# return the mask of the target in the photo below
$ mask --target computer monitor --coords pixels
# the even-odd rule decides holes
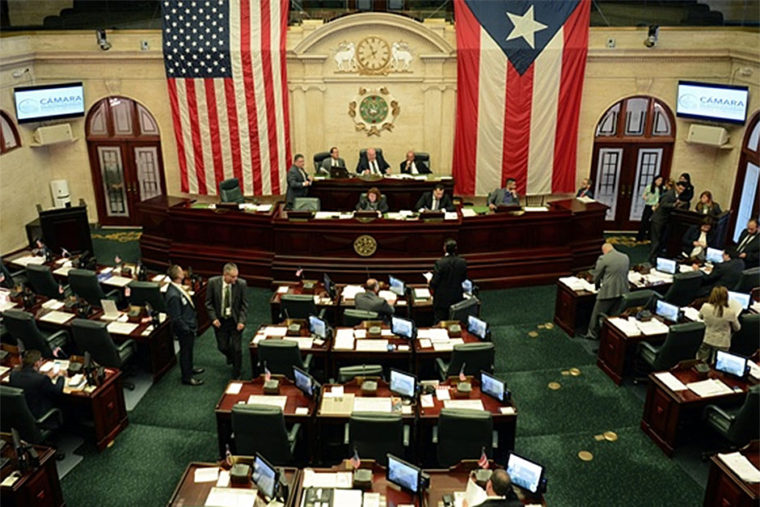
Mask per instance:
[[[715,360],[715,370],[740,378],[744,378],[749,369],[747,358],[734,354],[729,353],[721,350],[717,350]]]
[[[542,485],[544,473],[544,467],[538,464],[510,452],[507,463],[507,472],[513,484],[533,494],[538,493]]]
[[[414,322],[410,320],[394,316],[391,316],[391,331],[393,334],[410,340],[415,338],[416,330]]]
[[[463,292],[467,294],[472,294],[473,286],[472,280],[466,279],[461,284]]]
[[[741,308],[745,310],[748,309],[751,302],[751,298],[750,294],[740,293],[741,292],[728,291],[728,297],[729,301],[734,301],[741,306]]]
[[[415,375],[392,368],[390,370],[390,379],[389,388],[392,393],[405,398],[414,398],[417,390],[417,378]]]
[[[327,273],[323,273],[323,283],[326,291],[331,298],[335,298],[335,287],[333,282],[330,277]]]
[[[401,280],[392,276],[389,276],[389,285],[390,291],[399,296],[404,296],[406,291],[405,283]]]
[[[723,262],[723,251],[715,248],[708,247],[706,251],[706,256],[705,260],[714,264],[721,263]]]
[[[485,340],[487,336],[488,332],[488,324],[484,321],[474,316],[469,315],[467,325],[468,332],[476,336],[481,340]]]
[[[253,468],[252,479],[259,491],[267,498],[272,499],[275,497],[279,478],[279,473],[276,468],[258,453],[256,453],[253,464]]]
[[[656,270],[664,273],[673,274],[677,274],[677,264],[675,260],[659,257],[656,260]]]
[[[387,480],[403,489],[413,493],[418,493],[420,488],[421,476],[421,469],[391,454],[387,454]]]
[[[680,310],[678,306],[666,302],[659,299],[656,304],[656,314],[661,317],[669,321],[674,322],[678,322],[679,318]]]
[[[309,329],[312,334],[323,340],[327,340],[327,329],[328,331],[327,323],[322,319],[314,315],[309,315],[308,319],[309,321]]]
[[[308,373],[299,367],[293,366],[293,370],[295,385],[306,396],[312,398],[319,387],[319,385],[315,379]]]
[[[485,371],[481,371],[481,392],[494,398],[501,402],[506,402],[509,398],[509,392],[507,389],[506,382],[495,377]]]

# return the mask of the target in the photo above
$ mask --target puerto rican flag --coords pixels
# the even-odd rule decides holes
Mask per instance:
[[[530,1],[496,0],[454,0],[457,41],[457,110],[453,165],[457,193],[467,195],[483,195],[504,184],[507,177],[516,178],[519,193],[536,194],[573,191],[575,182],[578,124],[588,43],[590,0],[552,0]]]

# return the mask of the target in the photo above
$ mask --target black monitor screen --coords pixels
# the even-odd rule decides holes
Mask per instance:
[[[488,326],[486,322],[474,316],[470,315],[468,317],[468,331],[482,340],[486,338],[487,334]]]
[[[744,357],[719,350],[716,351],[715,367],[716,370],[722,372],[738,377],[744,377],[747,369],[747,359]]]
[[[334,285],[330,277],[327,273],[323,273],[323,283],[326,291],[329,295],[331,298],[335,297],[334,290]]]
[[[507,471],[512,483],[534,494],[538,492],[544,470],[543,467],[531,461],[521,457],[513,453],[511,453],[508,459],[507,466]]]
[[[410,320],[397,317],[393,316],[391,319],[391,332],[395,335],[410,339],[414,339],[414,322]]]
[[[484,371],[481,371],[481,391],[486,394],[502,402],[506,401],[505,400],[506,386],[505,382],[491,375]]]
[[[421,469],[402,460],[388,453],[387,480],[390,482],[404,489],[413,493],[417,493],[419,489]]]
[[[270,499],[275,497],[277,482],[278,484],[278,472],[272,465],[259,454],[257,452],[253,464],[253,481],[264,496],[270,498]]]
[[[412,398],[415,397],[417,380],[416,376],[393,368],[391,368],[390,375],[390,387],[391,392],[400,396],[408,398]]]
[[[313,377],[304,371],[299,368],[294,366],[293,368],[295,384],[297,388],[303,392],[307,397],[312,397],[314,393],[314,381]]]
[[[399,279],[389,275],[389,283],[390,291],[399,296],[405,296],[405,283]]]
[[[327,325],[325,321],[313,315],[309,315],[309,328],[311,333],[324,340],[327,338]]]

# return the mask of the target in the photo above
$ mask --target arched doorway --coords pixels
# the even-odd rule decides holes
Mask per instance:
[[[760,111],[756,111],[750,120],[743,142],[731,204],[731,208],[737,211],[732,215],[732,222],[730,230],[733,241],[737,241],[749,218],[753,217],[757,218],[760,211],[760,202],[758,202],[758,194],[760,194]]]
[[[644,96],[635,96],[621,100],[606,111],[596,128],[590,177],[595,183],[594,198],[610,207],[607,213],[605,228],[609,230],[637,230],[644,207],[642,196],[645,188],[657,174],[669,175],[675,134],[675,124],[672,112],[664,103],[652,97]]]
[[[87,116],[86,131],[92,176],[100,223],[104,225],[136,225],[141,222],[136,212],[136,203],[167,193],[166,189],[160,143],[160,135],[157,122],[145,107],[131,99],[119,96],[103,98],[91,108]]]
[[[20,136],[19,135],[16,127],[10,116],[4,111],[0,110],[0,154],[6,153],[21,146]]]

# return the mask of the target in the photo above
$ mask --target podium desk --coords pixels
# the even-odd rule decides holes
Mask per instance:
[[[245,381],[230,381],[215,407],[220,458],[224,456],[228,443],[233,451],[231,436],[232,431],[231,418],[232,407],[239,403],[247,403],[250,396],[271,396],[264,394],[264,375],[251,380]],[[310,451],[314,439],[310,422],[316,410],[317,401],[306,396],[295,386],[294,382],[285,377],[272,376],[280,381],[279,394],[273,396],[283,396],[287,398],[283,412],[287,424],[302,423],[305,431],[304,439],[310,443]],[[240,392],[236,394],[229,394],[230,388],[237,384],[241,385]]]
[[[312,370],[316,367],[315,363],[319,362],[321,366],[325,368],[329,367],[328,355],[332,341],[329,337],[325,341],[320,343],[315,341],[308,329],[308,321],[299,321],[302,323],[299,336],[289,336],[285,335],[287,328],[286,323],[268,325],[262,324],[251,339],[248,346],[253,376],[257,375],[258,355],[258,343],[263,340],[277,340],[288,339],[298,342],[299,349],[303,357],[308,354],[314,355],[312,366]],[[263,368],[259,368],[259,373],[264,373]],[[276,335],[271,332],[276,330],[279,331]]]
[[[572,289],[565,284],[558,280],[556,283],[557,288],[553,321],[570,336],[575,336],[576,332],[582,334],[587,331],[588,325],[594,305],[596,301],[596,294],[585,290],[581,291],[577,291]]]
[[[647,395],[640,427],[663,451],[666,455],[671,456],[679,442],[686,436],[694,434],[691,430],[700,423],[703,408],[708,404],[727,405],[741,402],[749,388],[758,382],[750,377],[748,382],[711,369],[707,376],[701,376],[692,368],[697,361],[683,361],[669,372],[684,384],[710,378],[719,379],[734,391],[729,394],[705,397],[701,397],[691,390],[672,391],[655,373],[650,374]]]
[[[196,471],[201,469],[216,468],[220,471],[230,468],[225,464],[196,462],[191,462],[187,466],[167,503],[168,507],[203,506],[212,488],[216,487],[216,481],[196,483],[194,479]],[[277,467],[284,474],[286,481],[290,486],[291,492],[283,507],[294,507],[295,490],[299,480],[300,472],[297,468],[289,467]],[[257,488],[251,480],[246,484],[230,484],[228,488],[253,490]],[[247,464],[252,467],[254,457],[242,456],[234,456],[235,463]],[[258,500],[262,500],[261,495]]]
[[[56,466],[55,452],[53,448],[41,445],[33,445],[39,457],[39,466],[26,470],[12,486],[0,486],[0,503],[5,507],[23,507],[27,506],[44,507],[60,507],[65,505]],[[0,439],[8,444],[2,449],[2,457],[10,459],[10,463],[0,470],[0,483],[13,472],[18,469],[18,463],[16,451],[13,447],[13,441],[10,433],[0,433]]]
[[[757,506],[760,500],[760,483],[748,483],[743,480],[715,454],[711,458],[711,462],[704,502],[704,507],[721,507],[725,506],[744,507],[752,507]],[[760,468],[760,441],[754,440],[739,451],[743,455],[757,468]]]
[[[621,330],[611,323],[609,319],[605,318],[599,332],[599,346],[597,360],[597,365],[612,379],[615,384],[620,385],[625,375],[631,367],[635,358],[636,348],[639,343],[645,341],[654,344],[662,343],[666,339],[666,334],[628,336]]]

